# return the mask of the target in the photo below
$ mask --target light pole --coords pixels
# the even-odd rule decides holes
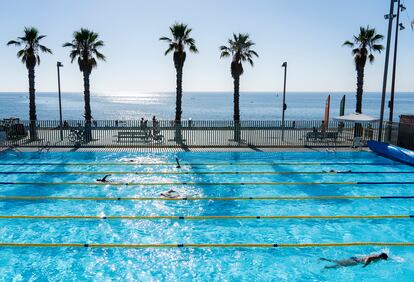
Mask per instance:
[[[61,62],[57,62],[57,67],[58,85],[58,90],[59,102],[59,106],[60,124],[60,138],[62,142],[63,140],[63,131],[62,114],[61,96],[60,75],[60,67],[63,67],[63,65]]]
[[[388,15],[385,15],[385,19],[388,19],[389,23],[388,24],[388,29],[387,42],[385,60],[384,72],[383,81],[382,95],[381,99],[380,120],[378,136],[378,141],[382,141],[382,135],[384,116],[384,110],[386,94],[387,82],[388,70],[389,58],[391,39],[392,27],[392,23],[394,16],[395,18],[394,11],[394,3],[399,0],[390,0],[390,11]]]
[[[401,0],[398,0],[398,5],[396,23],[394,52],[393,63],[392,78],[391,91],[390,100],[388,104],[389,110],[389,118],[388,122],[387,139],[389,141],[391,141],[392,129],[393,118],[394,104],[395,88],[396,80],[396,66],[397,62],[398,44],[399,32],[400,30],[404,30],[405,28],[401,22],[400,24],[400,12],[404,11],[406,8],[401,4]]]
[[[287,71],[287,62],[284,62],[282,65],[282,66],[284,69],[284,84],[283,97],[283,101],[282,118],[282,141],[284,141],[284,137],[285,121],[285,111],[287,110],[287,106],[285,102],[286,100],[286,89]]]

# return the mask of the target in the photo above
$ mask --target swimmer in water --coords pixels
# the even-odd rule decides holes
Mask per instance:
[[[169,190],[169,191],[161,193],[160,195],[163,197],[168,198],[179,198],[180,194],[179,196],[179,193],[172,189]]]
[[[109,182],[111,181],[107,180],[107,178],[112,175],[105,175],[102,179],[98,179],[95,181],[105,183]]]
[[[324,258],[320,258],[320,260],[325,261],[336,263],[334,265],[326,266],[325,267],[326,269],[343,267],[354,266],[361,264],[363,264],[363,267],[365,267],[372,263],[373,263],[377,262],[381,260],[387,260],[389,256],[385,253],[379,253],[381,254],[376,254],[368,256],[358,257],[352,257],[348,259],[340,260],[333,260]]]
[[[350,173],[353,171],[351,170],[341,171],[337,171],[332,169],[328,171],[323,170],[325,171],[322,172],[327,173]]]
[[[179,160],[180,159],[176,158],[176,162],[177,164],[176,168],[181,168],[181,166],[179,162]]]

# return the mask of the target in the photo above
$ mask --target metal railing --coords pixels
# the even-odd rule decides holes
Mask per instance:
[[[31,141],[29,129],[30,121],[22,121],[20,126],[10,127],[0,127],[0,131],[6,136],[4,146],[17,146],[40,147],[46,144],[51,147],[187,147],[288,147],[339,147],[352,146],[355,134],[355,123],[330,121],[327,128],[323,129],[321,121],[286,121],[283,130],[281,121],[241,121],[239,125],[231,121],[182,121],[179,125],[171,121],[160,121],[154,124],[150,121],[146,124],[140,121],[104,120],[93,121],[90,127],[91,134],[89,139],[84,131],[89,126],[82,120],[65,121],[63,128],[60,128],[60,121],[53,120],[49,121],[36,121],[36,139]],[[403,143],[407,146],[414,143],[414,126],[396,123],[392,124],[385,123],[383,140],[390,139],[391,143],[399,145]],[[363,141],[378,139],[378,122],[368,125],[363,125],[363,130],[360,134]],[[60,133],[62,129],[63,134],[63,141]],[[402,135],[405,142],[400,141]]]

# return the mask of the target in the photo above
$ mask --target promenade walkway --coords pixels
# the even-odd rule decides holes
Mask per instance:
[[[344,147],[352,145],[354,135],[352,130],[348,129],[339,133],[334,129],[327,132],[333,132],[335,136],[316,138],[311,134],[312,129],[291,129],[285,130],[282,139],[282,130],[265,128],[255,129],[241,129],[241,138],[240,142],[234,141],[234,130],[230,129],[226,129],[186,128],[181,130],[181,138],[176,139],[176,132],[173,128],[161,130],[162,139],[158,140],[151,137],[145,137],[145,133],[135,128],[104,129],[96,128],[92,128],[92,140],[89,142],[83,142],[69,141],[70,130],[63,130],[63,140],[60,139],[60,129],[38,129],[38,141],[32,141],[27,137],[19,139],[6,141],[6,145],[11,145],[39,147],[43,146],[56,147],[148,147],[250,147],[253,149],[256,147]]]

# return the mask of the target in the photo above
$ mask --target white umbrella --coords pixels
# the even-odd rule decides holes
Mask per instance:
[[[351,114],[334,118],[334,120],[339,121],[345,122],[360,123],[367,123],[378,122],[379,120],[379,119],[365,114],[357,113],[353,113],[355,114]]]

